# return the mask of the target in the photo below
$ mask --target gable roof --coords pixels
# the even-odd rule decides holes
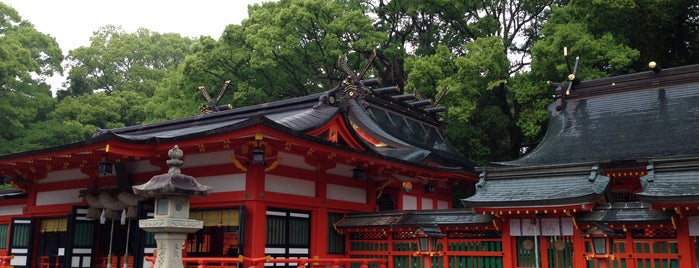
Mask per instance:
[[[699,64],[681,67],[664,69],[659,72],[648,71],[632,74],[585,81],[573,87],[569,95],[561,94],[556,102],[549,106],[549,122],[545,136],[538,146],[522,157],[513,161],[496,163],[500,165],[515,166],[530,166],[585,162],[619,161],[666,157],[699,156]]]
[[[446,140],[441,117],[427,109],[397,99],[398,91],[388,91],[380,89],[376,80],[365,80],[354,82],[343,82],[335,88],[324,92],[300,97],[162,122],[114,129],[101,129],[94,135],[82,142],[0,156],[0,174],[14,174],[17,163],[29,165],[35,160],[45,159],[50,155],[70,151],[85,155],[93,154],[97,157],[110,150],[109,141],[117,141],[126,146],[118,152],[140,156],[129,146],[134,145],[169,143],[198,139],[207,139],[213,136],[256,126],[260,126],[305,140],[352,152],[431,169],[438,169],[459,174],[470,174],[473,170],[473,164],[465,158]],[[335,120],[339,120],[344,127],[343,142],[332,142],[321,134],[310,134],[322,129]],[[119,151],[113,143],[110,153]],[[423,139],[414,139],[417,134]],[[391,118],[383,121],[382,116]],[[152,150],[142,154],[152,154]]]

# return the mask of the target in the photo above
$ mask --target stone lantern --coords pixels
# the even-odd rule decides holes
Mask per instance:
[[[166,161],[169,166],[169,173],[154,176],[146,183],[132,187],[135,194],[139,196],[155,198],[155,208],[154,219],[139,220],[139,227],[154,234],[157,245],[157,253],[154,268],[178,268],[183,267],[182,254],[182,249],[187,233],[195,232],[203,228],[203,221],[189,219],[189,196],[204,196],[210,193],[211,187],[199,184],[193,177],[181,174],[180,168],[183,163],[182,159],[183,153],[176,144],[168,153],[171,159]]]

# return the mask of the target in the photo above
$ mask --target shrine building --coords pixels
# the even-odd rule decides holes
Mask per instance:
[[[93,137],[77,143],[0,156],[0,176],[15,187],[0,193],[0,255],[12,255],[13,267],[144,267],[152,265],[145,257],[155,253],[154,235],[138,228],[138,220],[154,217],[154,200],[135,196],[132,188],[168,171],[168,150],[176,146],[183,152],[181,171],[211,189],[209,195],[191,197],[189,218],[202,221],[204,228],[188,235],[181,254],[187,258],[228,257],[319,259],[375,259],[390,268],[540,267],[544,268],[597,267],[697,267],[699,224],[699,65],[661,69],[654,65],[647,71],[614,77],[557,84],[555,100],[548,108],[549,122],[542,142],[519,159],[478,168],[458,153],[445,136],[445,124],[438,101],[430,101],[352,74],[336,88],[309,96],[232,109],[210,102],[207,107],[211,113],[158,123],[98,131]],[[473,194],[452,202],[455,187],[464,187]],[[289,263],[257,263],[261,266],[297,267]]]
[[[439,114],[444,108],[393,87],[380,87],[377,79],[363,80],[352,74],[343,83],[328,91],[302,97],[234,109],[212,103],[207,104],[206,114],[158,123],[101,130],[82,142],[0,156],[0,176],[16,188],[0,194],[0,255],[13,255],[12,267],[123,267],[150,267],[144,256],[152,255],[156,246],[153,234],[139,229],[138,219],[153,218],[153,201],[135,196],[131,186],[142,184],[157,175],[167,173],[168,151],[176,145],[183,153],[181,172],[212,188],[210,195],[191,198],[189,218],[203,221],[204,229],[188,235],[183,251],[183,257],[236,257],[241,256],[284,258],[334,258],[347,256],[344,237],[333,225],[349,213],[406,210],[435,210],[452,208],[452,189],[477,182],[473,165],[458,152],[445,137],[444,121]]]
[[[556,101],[549,106],[549,120],[546,134],[540,144],[522,157],[512,161],[494,163],[492,167],[478,168],[479,180],[475,185],[475,194],[461,200],[467,210],[445,210],[456,214],[434,213],[429,218],[420,212],[411,212],[352,214],[338,224],[349,237],[350,254],[358,256],[368,254],[366,244],[389,249],[388,258],[397,267],[418,267],[426,261],[433,267],[531,267],[554,268],[577,267],[697,267],[699,224],[699,65],[663,69],[651,64],[652,69],[645,72],[593,80],[557,84]],[[434,249],[429,248],[426,255],[412,247],[416,254],[402,253],[401,240],[415,233],[416,226],[429,226]],[[475,216],[491,217],[490,221]]]

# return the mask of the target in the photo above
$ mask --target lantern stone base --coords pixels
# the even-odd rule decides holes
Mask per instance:
[[[198,220],[169,218],[160,218],[158,219],[148,219],[139,221],[139,227],[146,231],[154,233],[154,237],[157,244],[157,253],[154,268],[183,268],[182,255],[183,245],[186,239],[187,233],[195,232],[203,228],[203,222]]]

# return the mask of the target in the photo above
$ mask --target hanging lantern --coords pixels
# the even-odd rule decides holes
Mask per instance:
[[[412,183],[410,181],[406,181],[402,183],[402,186],[405,191],[409,193],[412,189]]]

